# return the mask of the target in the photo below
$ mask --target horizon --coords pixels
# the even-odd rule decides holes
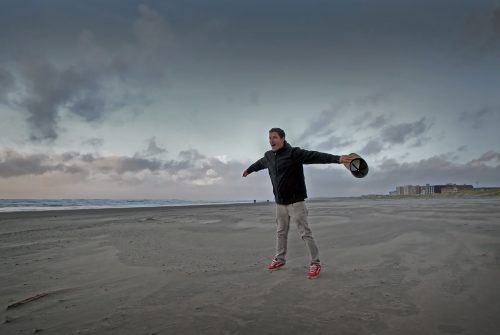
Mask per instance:
[[[244,198],[236,200],[226,199],[217,199],[213,200],[201,199],[160,198],[0,198],[0,201],[5,200],[46,200],[50,201],[55,200],[102,200],[106,201],[110,200],[117,201],[163,201],[203,203],[207,202],[207,204],[220,202],[221,203],[236,203],[240,202],[244,203],[248,202],[251,203],[255,201],[258,202],[274,202],[274,196],[272,199],[258,198]],[[442,183],[440,184],[417,184],[413,185],[409,184],[399,185],[394,186],[394,190],[389,191],[386,193],[370,193],[358,195],[321,196],[313,197],[309,197],[305,200],[331,199],[336,198],[346,198],[372,196],[384,196],[391,195],[391,193],[399,187],[410,186],[416,186],[425,187],[426,185],[435,186],[472,186],[472,190],[487,189],[500,189],[500,185],[492,186],[475,186],[471,184]]]

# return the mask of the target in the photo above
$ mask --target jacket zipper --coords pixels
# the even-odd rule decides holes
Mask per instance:
[[[276,188],[276,192],[277,198],[281,200],[279,194],[278,186],[279,186],[278,176],[277,161],[277,152],[274,153],[275,159],[275,172]]]

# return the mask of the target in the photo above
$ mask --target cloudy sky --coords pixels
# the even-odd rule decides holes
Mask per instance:
[[[338,154],[358,153],[368,161],[371,171],[365,179],[354,179],[342,165],[307,166],[305,170],[309,196],[346,196],[389,192],[398,185],[457,183],[500,187],[500,1],[484,0],[385,0],[375,1],[263,0],[163,1],[99,0],[0,0],[0,198],[164,198],[214,200],[272,199],[272,188],[265,170],[242,179],[241,172],[269,149],[267,137],[270,127],[283,127],[292,146]]]

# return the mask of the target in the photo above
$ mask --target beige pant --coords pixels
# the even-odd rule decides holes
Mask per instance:
[[[305,242],[310,254],[312,263],[319,263],[319,252],[316,244],[313,238],[311,229],[309,227],[307,220],[308,211],[305,202],[303,201],[287,205],[283,205],[277,204],[276,215],[277,230],[276,251],[276,257],[284,262],[286,261],[287,245],[287,241],[290,223],[291,222],[297,225],[298,230],[301,237]]]

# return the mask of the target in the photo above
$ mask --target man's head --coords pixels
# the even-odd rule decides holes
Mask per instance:
[[[271,150],[274,152],[278,151],[280,149],[284,146],[285,138],[285,133],[282,129],[278,128],[273,128],[269,130],[269,142],[271,146]]]

